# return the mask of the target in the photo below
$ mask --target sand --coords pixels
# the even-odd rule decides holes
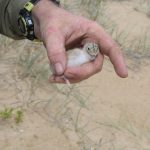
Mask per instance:
[[[23,113],[23,120],[18,124],[15,123],[14,116],[6,120],[0,119],[0,150],[79,150],[150,150],[150,104],[149,100],[150,94],[149,90],[150,86],[150,63],[147,56],[149,56],[148,47],[143,53],[142,49],[126,49],[124,51],[129,71],[129,77],[125,79],[118,78],[111,64],[106,57],[102,72],[79,84],[72,86],[72,89],[68,89],[68,87],[63,85],[50,85],[47,80],[50,73],[47,71],[49,67],[46,59],[46,54],[42,53],[31,67],[25,61],[31,62],[33,54],[38,56],[38,51],[43,52],[44,48],[41,49],[41,45],[37,44],[33,44],[27,41],[15,42],[17,41],[7,40],[4,37],[4,41],[0,48],[0,69],[0,108],[1,112],[5,107],[11,107],[21,109]],[[150,27],[150,19],[142,12],[137,12],[132,8],[137,7],[137,1],[119,2],[107,2],[108,14],[118,27],[119,31],[121,31],[127,26],[131,29],[136,24],[134,31],[130,33],[127,41],[134,39],[138,39],[142,36],[140,28],[144,30]],[[146,41],[150,41],[149,36]],[[43,66],[45,63],[45,69]]]

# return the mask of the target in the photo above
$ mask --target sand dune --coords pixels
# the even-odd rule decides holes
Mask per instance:
[[[150,150],[150,104],[149,100],[150,96],[150,65],[149,60],[150,36],[149,32],[150,26],[150,18],[145,11],[146,9],[144,3],[149,1],[139,1],[132,1],[107,1],[105,5],[105,11],[103,15],[98,16],[97,21],[103,24],[107,24],[106,28],[123,48],[129,70],[129,77],[125,79],[118,78],[112,66],[107,58],[106,59],[102,72],[79,84],[72,86],[71,91],[66,85],[50,85],[47,80],[50,73],[49,70],[48,62],[44,48],[39,44],[33,44],[27,41],[15,41],[1,37],[3,43],[0,47],[0,110],[3,111],[5,107],[14,109],[12,116],[8,119],[0,119],[0,150],[84,150]],[[16,125],[15,118],[17,110],[21,110],[23,114],[22,122]],[[80,8],[74,8],[74,13]],[[83,13],[89,17],[87,12]],[[68,1],[72,8],[71,1]],[[114,27],[113,32],[110,31]]]

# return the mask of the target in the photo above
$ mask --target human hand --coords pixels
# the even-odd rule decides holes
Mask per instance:
[[[104,30],[101,26],[96,23],[80,16],[74,15],[63,9],[58,7],[48,0],[40,0],[37,4],[33,9],[32,13],[35,26],[35,33],[38,38],[42,40],[47,50],[47,54],[51,64],[53,67],[55,74],[50,78],[50,82],[57,83],[64,83],[64,81],[60,76],[64,74],[67,79],[72,83],[76,83],[88,78],[97,72],[101,71],[103,62],[104,55],[108,56],[114,66],[115,71],[119,76],[124,78],[128,76],[127,70],[121,50],[119,47]],[[100,48],[101,52],[95,60],[85,64],[78,67],[74,67],[70,68],[67,67],[67,62],[66,49],[69,49],[82,46],[88,42],[94,42],[98,44]]]

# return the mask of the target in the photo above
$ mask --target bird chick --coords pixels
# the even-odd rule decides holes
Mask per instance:
[[[86,43],[83,48],[76,48],[72,50],[67,51],[68,62],[67,63],[67,67],[76,67],[91,61],[95,60],[95,59],[97,56],[99,52],[99,46],[97,44],[93,43]]]

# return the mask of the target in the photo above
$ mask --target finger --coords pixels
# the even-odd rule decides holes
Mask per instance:
[[[121,48],[114,42],[113,41],[109,36],[105,35],[106,36],[103,36],[99,43],[101,46],[102,52],[106,53],[106,54],[110,59],[110,60],[114,66],[116,72],[119,76],[124,78],[128,76],[127,68],[125,62],[123,55],[121,51]]]
[[[61,83],[65,84],[66,83],[64,79],[65,78],[60,77],[62,76],[57,76],[53,75],[49,78],[49,82],[52,83]]]
[[[49,80],[50,83],[54,83],[67,84],[66,80],[63,80],[65,79],[61,77],[63,76],[51,76]],[[71,83],[77,83],[83,80],[79,79],[67,79],[69,82],[69,83],[73,84]]]
[[[56,75],[60,75],[63,74],[66,67],[66,55],[64,43],[65,43],[64,40],[63,36],[57,31],[56,31],[52,30],[54,31],[50,31],[46,33],[45,32],[44,39],[44,43],[47,50],[47,54],[51,64],[52,68],[52,69]]]
[[[102,53],[106,55],[110,58],[110,60],[114,66],[116,73],[121,77],[127,77],[128,75],[127,69],[123,55],[121,51],[121,49],[112,39],[104,30],[104,29],[99,26],[100,25],[94,24],[92,28],[90,28],[91,30],[89,32],[89,37],[93,36],[94,39],[98,39],[98,42],[100,46],[101,50]]]
[[[96,61],[93,61],[89,63],[87,63],[81,66],[77,67],[68,68],[65,72],[64,74],[66,78],[67,79],[68,79],[70,83],[77,83],[88,78],[93,75],[100,71],[101,71],[103,63],[103,55],[99,54],[95,60]],[[53,83],[66,83],[64,79],[60,76],[53,76],[50,78],[50,82]]]
[[[124,61],[122,53],[120,48],[119,47],[114,45],[112,48],[110,48],[108,55],[111,61],[114,66],[116,72],[120,77],[124,78],[128,76],[127,68],[125,64],[125,61]]]

